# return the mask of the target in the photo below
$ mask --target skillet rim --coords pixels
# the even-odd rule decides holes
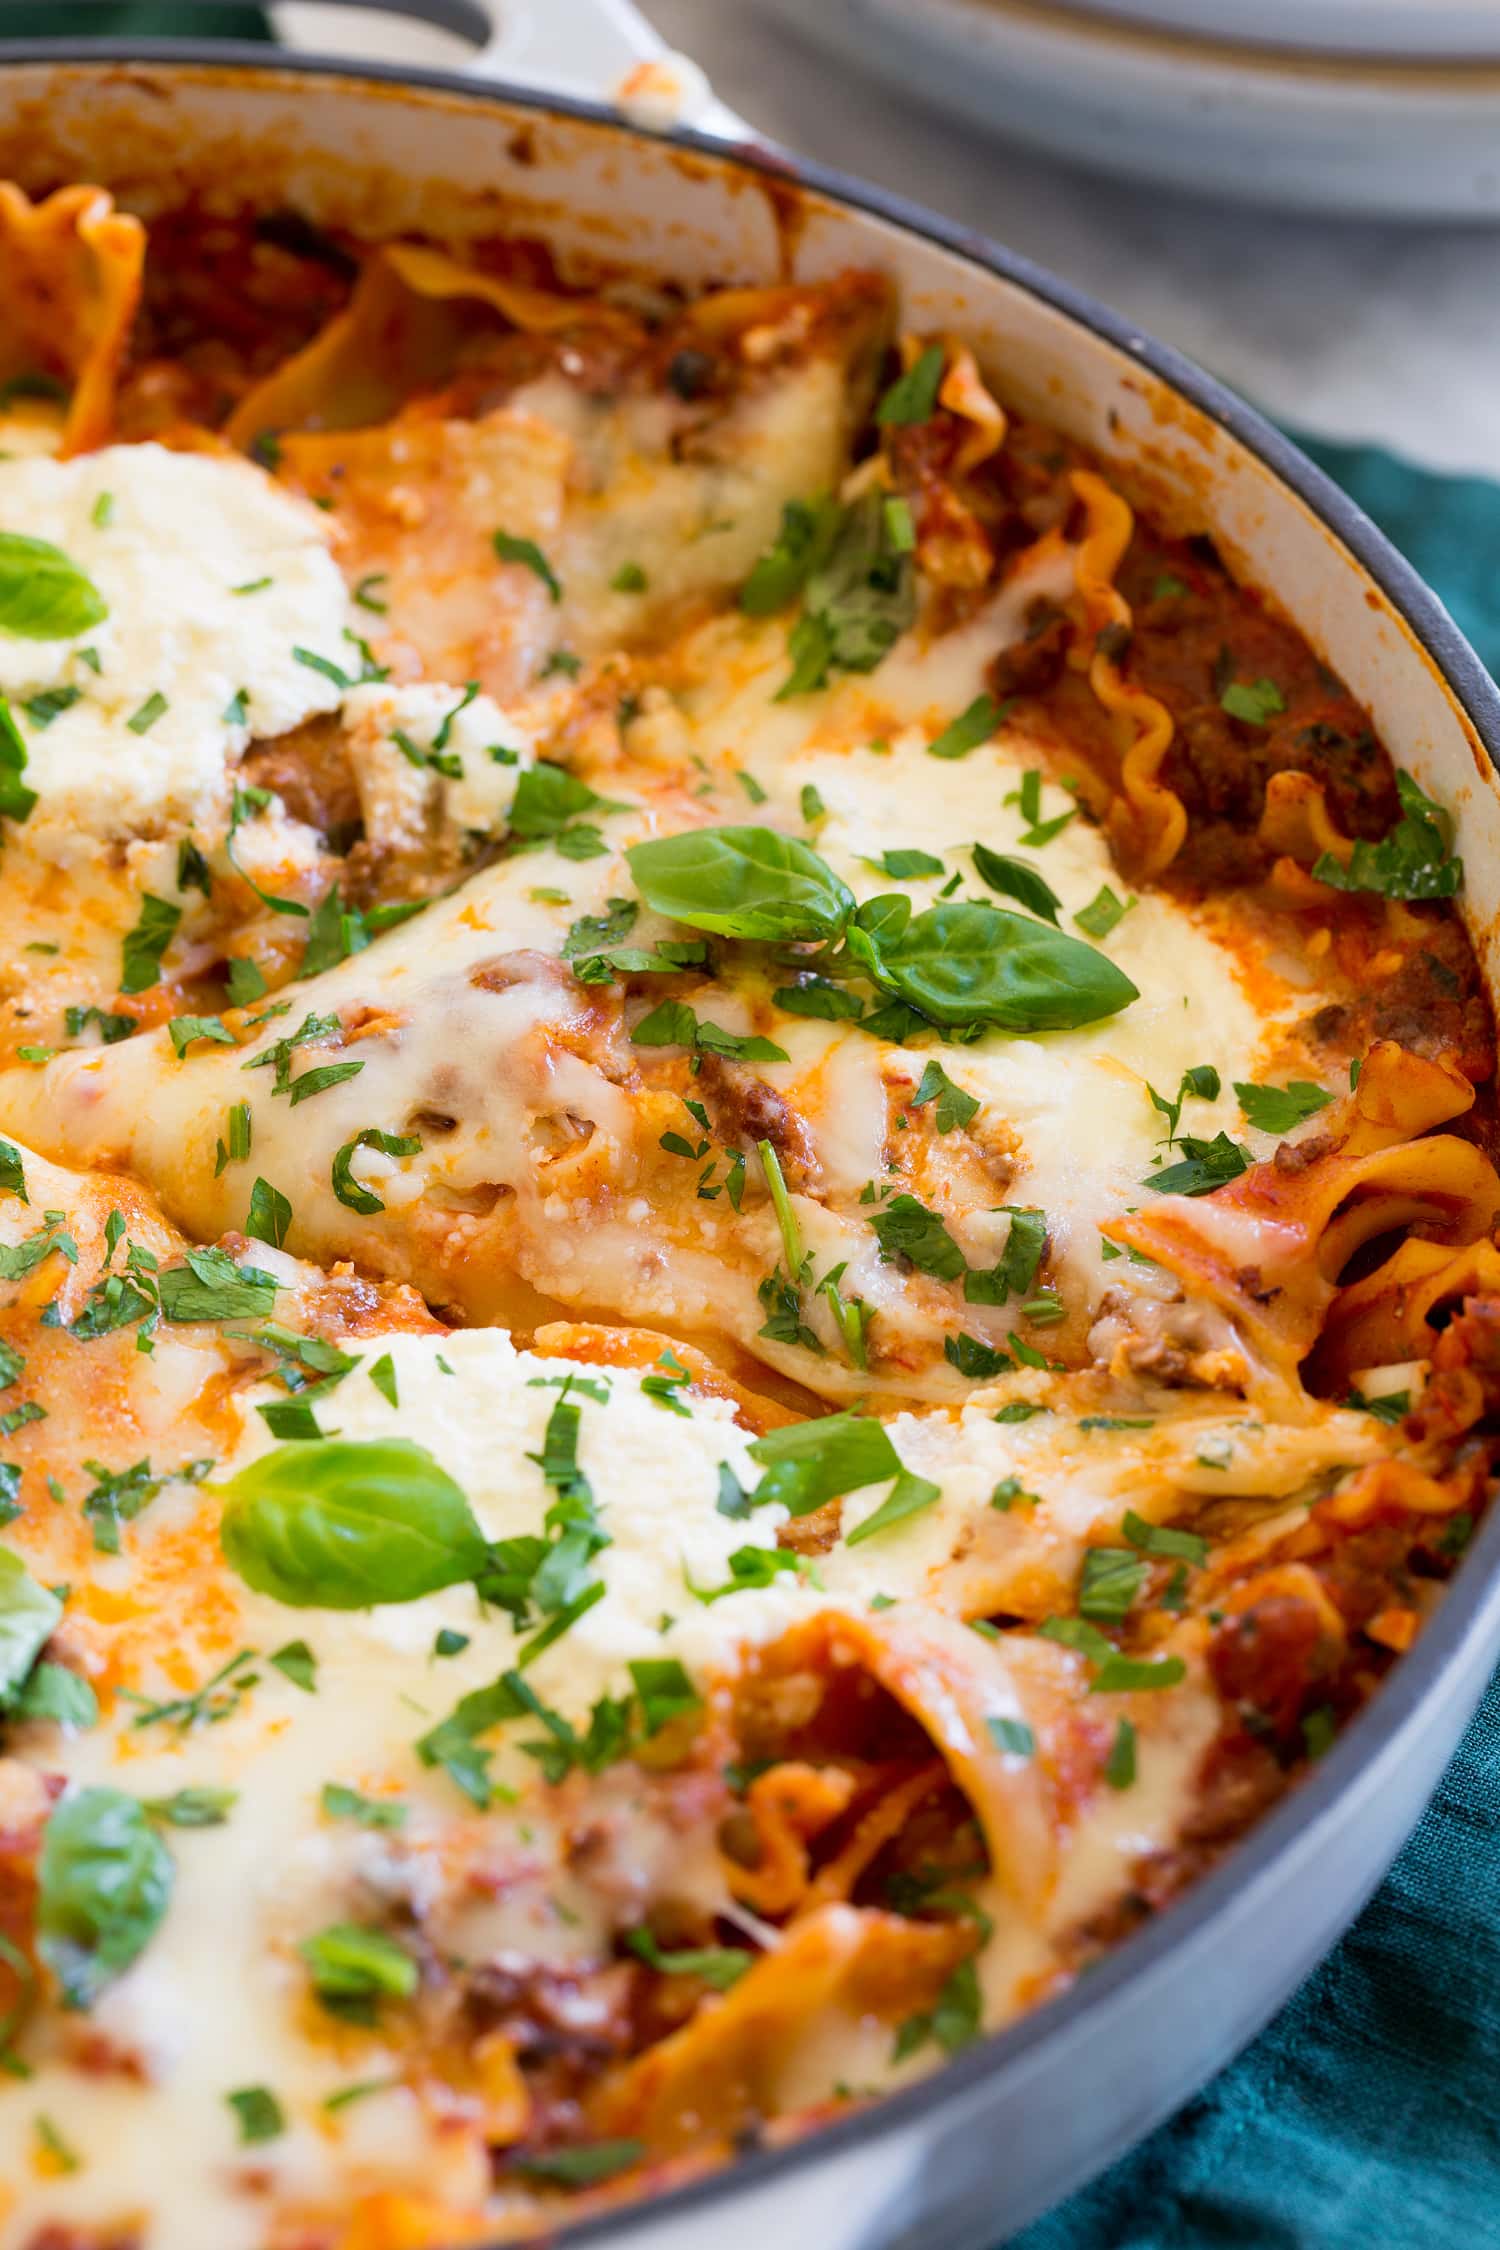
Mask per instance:
[[[1299,499],[1381,591],[1433,666],[1494,767],[1500,772],[1500,689],[1435,593],[1363,510],[1267,419],[1193,361],[1067,282],[984,233],[757,135],[734,139],[681,128],[663,134],[632,123],[604,103],[459,73],[303,54],[247,41],[75,39],[0,40],[0,73],[67,66],[164,67],[263,76],[324,78],[453,96],[607,129],[625,139],[669,146],[801,188],[935,245],[1036,298],[1141,366],[1226,432]],[[983,2037],[922,2080],[778,2148],[755,2150],[675,2188],[552,2230],[538,2239],[574,2250],[608,2243],[658,2216],[672,2221],[801,2172],[906,2128],[929,2126],[989,2082],[1043,2063],[1049,2045],[1064,2051],[1091,2018],[1107,2027],[1109,2006],[1152,1977],[1167,1956],[1205,1936],[1228,1905],[1274,1886],[1282,1856],[1336,1840],[1347,1799],[1417,1747],[1404,1741],[1448,1673],[1462,1674],[1480,1643],[1500,1647],[1500,1510],[1498,1504],[1483,1523],[1432,1620],[1328,1754],[1209,1872],[1062,1993],[1014,2023]],[[1077,2169],[1050,2209],[1155,2130],[1170,2108]],[[1287,2003],[1286,1993],[1207,2075],[1225,2068]],[[1394,1863],[1394,1854],[1363,1889],[1358,1913]]]

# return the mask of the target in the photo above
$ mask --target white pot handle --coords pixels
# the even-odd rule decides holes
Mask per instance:
[[[482,0],[492,25],[492,37],[467,67],[475,75],[534,89],[614,104],[633,122],[661,131],[682,125],[738,139],[746,138],[749,128],[714,95],[703,72],[690,58],[672,51],[629,0]]]

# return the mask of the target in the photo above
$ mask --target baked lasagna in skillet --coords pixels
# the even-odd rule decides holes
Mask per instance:
[[[81,186],[37,204],[0,190],[0,963],[0,2241],[7,2250],[413,2250],[519,2238],[817,2127],[1040,2003],[1171,1900],[1329,1747],[1433,1609],[1490,1491],[1500,1353],[1492,1019],[1463,925],[1449,822],[1295,630],[1187,524],[1157,520],[1063,436],[1011,414],[960,336],[910,333],[879,274],[683,297],[633,277],[568,287],[536,244],[333,240],[291,214],[133,217]]]

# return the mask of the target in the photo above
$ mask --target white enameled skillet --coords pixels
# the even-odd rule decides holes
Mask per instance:
[[[725,112],[719,137],[643,132],[607,109],[493,82],[280,57],[264,48],[0,45],[0,172],[38,190],[72,178],[100,181],[146,215],[188,194],[293,207],[373,236],[419,228],[457,241],[504,226],[545,235],[565,257],[589,252],[692,283],[825,275],[852,265],[882,267],[900,286],[912,324],[964,333],[1010,397],[1148,478],[1164,504],[1212,533],[1241,575],[1270,592],[1370,709],[1386,744],[1454,814],[1469,880],[1462,903],[1492,988],[1500,978],[1500,696],[1442,607],[1363,515],[1285,440],[1200,371],[999,246],[781,152],[735,141]],[[1346,1926],[1390,1863],[1450,1756],[1500,1647],[1500,1511],[1484,1524],[1433,1623],[1326,1759],[1215,1872],[1064,1996],[891,2100],[780,2153],[755,2153],[709,2181],[579,2230],[576,2239],[638,2250],[762,2250],[767,2241],[840,2250],[988,2250],[1147,2131],[1250,2039]],[[448,18],[464,29],[467,0],[447,0]]]

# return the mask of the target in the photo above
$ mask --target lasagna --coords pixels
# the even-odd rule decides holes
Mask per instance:
[[[1451,823],[1315,653],[1193,526],[1143,513],[1127,479],[1015,412],[961,337],[911,331],[880,274],[683,297],[630,274],[571,283],[534,241],[360,243],[286,213],[132,215],[81,186],[37,204],[0,189],[0,822],[0,2245],[21,2250],[427,2250],[526,2238],[817,2129],[1041,2004],[1174,1898],[1325,1753],[1422,1628],[1488,1499],[1500,1365],[1492,1016],[1464,925]]]

